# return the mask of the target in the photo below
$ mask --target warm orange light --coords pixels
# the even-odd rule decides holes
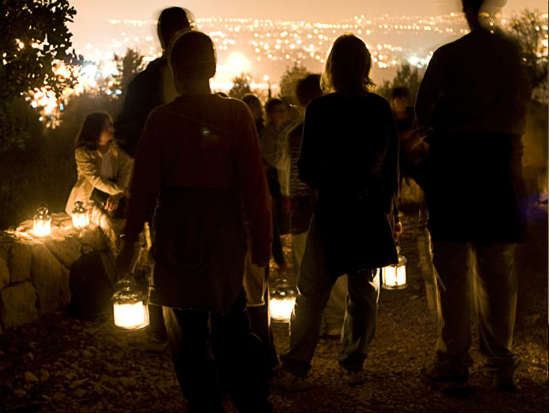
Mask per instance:
[[[114,322],[116,326],[126,329],[132,329],[132,330],[144,328],[149,324],[149,317],[147,308],[143,301],[139,301],[131,303],[114,303],[113,309],[114,311]]]

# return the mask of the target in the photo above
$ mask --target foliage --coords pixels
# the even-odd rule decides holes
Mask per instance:
[[[22,113],[30,116],[28,111],[22,108],[21,96],[29,91],[46,87],[60,95],[64,87],[75,81],[73,76],[66,77],[53,71],[55,64],[60,61],[70,63],[78,60],[74,52],[70,53],[71,35],[66,24],[72,21],[76,11],[67,0],[45,0],[37,1],[15,0],[2,0],[0,10],[0,49],[2,53],[2,63],[0,67],[0,154],[14,148],[23,148],[34,132],[28,123],[21,121]]]
[[[16,125],[25,124],[24,130],[28,135],[24,149],[14,146],[0,153],[0,212],[0,229],[15,225],[19,222],[32,216],[34,211],[41,202],[45,202],[52,211],[63,211],[70,191],[76,179],[76,169],[74,159],[74,142],[77,134],[86,115],[95,111],[106,111],[116,118],[119,111],[121,101],[120,97],[109,96],[104,93],[86,93],[69,98],[62,113],[59,126],[54,129],[46,130],[38,119],[38,115],[24,99],[18,99],[10,108],[18,116]]]
[[[47,85],[59,94],[65,85],[62,77],[55,75],[51,69],[55,61],[68,61],[76,60],[76,55],[69,53],[72,34],[68,31],[67,23],[72,22],[76,11],[70,4],[68,0],[44,0],[38,1],[16,0],[3,0],[0,15],[0,50],[2,50],[2,66],[0,66],[0,100],[5,101],[19,96],[29,90]]]
[[[525,9],[518,15],[513,16],[510,22],[509,27],[510,31],[521,47],[523,61],[527,69],[531,88],[535,91],[535,96],[548,102],[548,45],[544,46],[543,41],[548,41],[548,30],[543,29],[544,23],[539,17],[541,13],[538,10],[532,11]]]
[[[391,82],[386,80],[382,85],[377,88],[375,92],[389,100],[391,96],[392,89],[398,87],[407,87],[410,93],[411,105],[414,105],[420,84],[422,80],[423,74],[417,67],[414,67],[407,63],[402,63],[398,69],[395,77]]]
[[[298,81],[302,79],[309,74],[308,70],[303,66],[295,62],[292,67],[288,67],[282,76],[280,82],[280,95],[283,100],[290,104],[298,104],[297,99],[295,94],[296,90],[296,85]]]
[[[250,75],[243,73],[233,79],[233,87],[229,90],[228,95],[234,98],[241,99],[247,94],[252,92],[250,85]]]

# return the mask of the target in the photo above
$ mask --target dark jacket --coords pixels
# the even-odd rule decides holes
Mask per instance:
[[[162,73],[163,69],[168,63],[166,57],[161,57],[150,63],[145,70],[139,73],[130,83],[127,89],[123,107],[120,114],[115,122],[115,132],[116,138],[122,148],[130,155],[134,157],[136,152],[137,144],[143,130],[148,115],[154,108],[164,103],[163,98]]]
[[[271,204],[259,149],[258,138],[251,114],[243,102],[214,95],[180,96],[169,104],[160,106],[150,114],[138,147],[125,232],[129,241],[134,241],[156,207],[155,220],[156,235],[153,248],[156,263],[151,300],[155,304],[178,307],[188,307],[221,313],[226,313],[242,291],[245,255],[247,248],[246,220],[250,238],[250,248],[253,262],[267,262],[271,252]]]
[[[370,93],[360,96],[350,96],[334,93],[315,100],[308,105],[305,118],[301,154],[298,163],[300,179],[320,192],[315,211],[325,248],[330,273],[337,275],[361,269],[382,267],[397,261],[395,246],[392,232],[394,199],[398,189],[398,159],[399,143],[391,110],[386,100],[379,96]]]
[[[419,90],[416,108],[419,124],[435,129],[429,141],[430,149],[428,158],[417,172],[419,182],[424,189],[430,217],[429,226],[433,239],[439,241],[516,242],[523,238],[524,220],[521,204],[523,191],[521,172],[522,146],[521,142],[529,93],[527,81],[516,44],[498,32],[494,34],[482,29],[478,29],[452,43],[443,46],[435,52]]]

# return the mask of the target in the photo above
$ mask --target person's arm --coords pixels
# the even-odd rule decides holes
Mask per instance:
[[[126,241],[131,244],[137,240],[139,234],[142,230],[145,222],[150,219],[153,213],[161,186],[161,152],[160,141],[157,136],[156,131],[158,127],[155,120],[154,111],[148,118],[142,135],[139,141],[138,149],[136,155],[134,174],[130,186],[130,196],[127,214],[127,220],[124,232]]]
[[[441,52],[439,48],[432,57],[428,65],[426,72],[420,85],[415,106],[416,119],[419,126],[424,128],[432,126],[433,122],[433,117],[436,106],[444,90],[443,79],[443,71],[444,69],[441,63]]]
[[[250,228],[252,262],[257,265],[263,266],[268,264],[271,254],[272,229],[271,208],[271,199],[263,166],[258,141],[258,137],[253,119],[246,107],[242,104],[238,109],[237,117],[240,132],[236,136],[233,152],[235,157],[235,165],[237,182],[242,195],[244,210]]]
[[[118,184],[117,184],[107,179],[101,177],[99,168],[96,161],[86,148],[77,148],[75,151],[75,156],[76,164],[79,175],[84,176],[92,185],[95,188],[110,195],[116,195],[124,191]]]
[[[299,172],[299,177],[302,182],[304,182],[314,189],[319,189],[320,182],[319,181],[320,170],[319,165],[319,155],[316,151],[317,147],[315,140],[321,139],[317,131],[317,124],[318,120],[314,109],[314,105],[310,104],[307,108],[304,123],[300,154],[297,164]]]

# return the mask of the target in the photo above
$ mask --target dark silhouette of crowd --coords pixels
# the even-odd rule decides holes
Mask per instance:
[[[77,200],[91,204],[97,221],[110,230],[119,274],[129,274],[140,234],[151,227],[153,265],[149,298],[151,342],[171,350],[176,375],[190,412],[223,412],[223,394],[228,393],[239,412],[270,412],[269,384],[290,392],[309,389],[308,373],[325,317],[330,316],[331,302],[341,310],[341,352],[337,355],[343,379],[351,385],[363,385],[370,343],[375,335],[381,268],[398,262],[397,242],[404,229],[399,219],[400,188],[406,178],[419,183],[426,197],[419,204],[429,218],[441,329],[432,357],[420,375],[435,389],[465,386],[468,381],[471,311],[478,317],[482,350],[499,391],[517,391],[514,376],[520,361],[512,347],[517,295],[514,251],[524,234],[521,169],[521,137],[524,127],[528,89],[517,45],[489,21],[496,10],[495,1],[461,0],[471,32],[435,50],[415,101],[406,88],[394,88],[390,102],[372,92],[371,55],[363,40],[349,33],[335,39],[322,74],[308,74],[296,84],[297,107],[279,98],[270,98],[265,105],[252,93],[239,100],[212,91],[209,85],[218,65],[212,38],[195,29],[191,12],[175,6],[161,11],[157,32],[164,52],[129,84],[121,115],[113,122],[106,113],[89,114],[76,141],[78,179],[68,201],[67,212]],[[289,348],[279,356],[274,348],[269,315],[269,261],[273,257],[279,277],[290,270],[282,249],[281,234],[290,234],[298,294],[289,325]],[[124,228],[118,228],[110,220],[117,214],[126,218]],[[468,295],[470,278],[474,286],[473,296]]]

